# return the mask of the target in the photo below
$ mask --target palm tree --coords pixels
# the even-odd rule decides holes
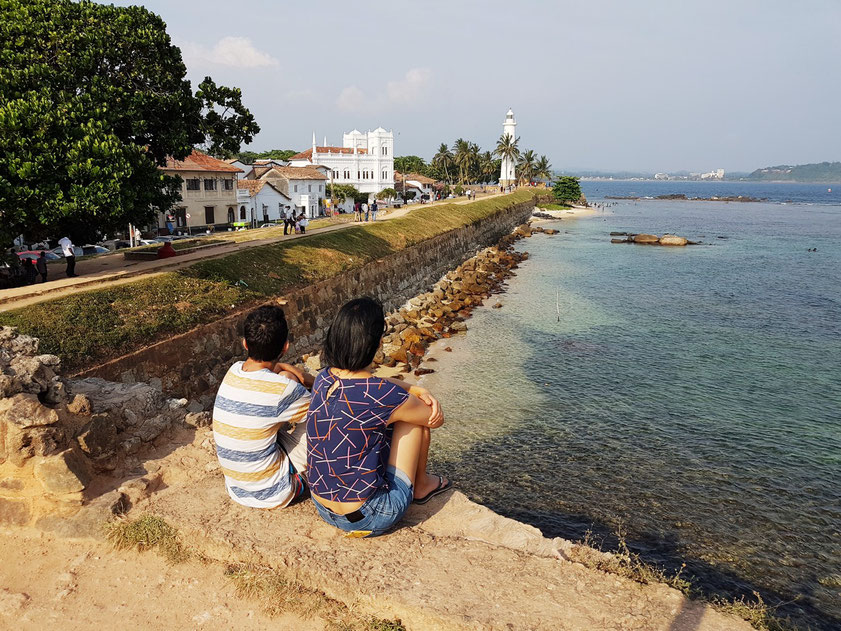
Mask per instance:
[[[453,154],[446,143],[441,143],[437,153],[435,155],[432,160],[432,164],[438,168],[443,170],[445,174],[446,180],[448,183],[450,180],[448,170],[454,163]]]
[[[468,173],[472,158],[471,157],[471,143],[459,137],[454,144],[454,163],[459,167],[459,182],[463,184]]]
[[[497,170],[497,165],[490,151],[483,152],[480,157],[480,162],[479,169],[481,174],[481,178],[484,183],[492,182]]]
[[[527,183],[532,181],[535,175],[537,159],[533,150],[527,150],[522,155],[517,165],[518,177],[521,181],[525,181]]]
[[[494,154],[504,161],[508,160],[516,164],[520,155],[518,144],[520,139],[519,137],[515,138],[509,134],[503,133],[497,143]]]
[[[535,166],[535,177],[542,178],[548,181],[552,179],[551,165],[545,155],[541,155]]]

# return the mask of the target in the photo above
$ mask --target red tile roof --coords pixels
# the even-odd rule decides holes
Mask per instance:
[[[237,183],[238,188],[241,189],[248,190],[250,196],[254,196],[261,191],[264,186],[267,185],[288,199],[291,199],[269,181],[265,180],[248,180],[240,179]]]
[[[316,147],[317,153],[332,153],[351,154],[354,152],[353,148],[325,146],[323,147]],[[313,151],[312,148],[292,156],[289,160],[294,160],[311,159]],[[367,149],[360,148],[356,151],[360,154],[367,154]]]
[[[163,170],[174,171],[195,171],[218,172],[233,173],[242,172],[242,170],[224,161],[212,157],[199,151],[194,149],[191,154],[182,161],[175,160],[171,158],[167,158],[167,163]]]
[[[435,180],[426,176],[416,173],[410,173],[405,175],[406,179],[416,181],[422,184],[435,184]],[[394,174],[395,181],[402,181],[403,174],[398,171],[395,171]]]

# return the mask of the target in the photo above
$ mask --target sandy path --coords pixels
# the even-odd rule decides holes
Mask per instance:
[[[0,566],[0,628],[39,631],[50,628],[66,631],[86,631],[106,624],[124,629],[199,630],[236,629],[240,631],[261,631],[272,629],[320,630],[325,627],[320,620],[307,620],[288,614],[273,619],[261,612],[257,603],[238,599],[221,566],[187,563],[171,566],[155,553],[113,552],[105,542],[56,540],[39,534],[3,533],[2,538],[2,562]]]

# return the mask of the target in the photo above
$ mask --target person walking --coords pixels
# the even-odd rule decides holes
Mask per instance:
[[[45,251],[41,251],[35,265],[36,269],[38,273],[41,277],[41,282],[46,284],[47,280],[47,262],[46,255]]]
[[[71,278],[77,276],[75,272],[75,250],[72,241],[66,236],[58,241],[58,243],[62,250],[66,263],[66,274],[68,278]]]
[[[306,227],[308,226],[308,220],[304,213],[302,213],[298,219],[298,224],[300,229],[300,233],[305,235],[306,231]]]
[[[293,213],[290,206],[286,205],[283,217],[284,225],[284,235],[288,235],[291,228],[294,232],[294,226]]]
[[[369,217],[369,207],[367,203],[363,203],[361,207],[362,213],[364,213],[364,221],[368,223]]]
[[[376,200],[375,199],[371,205],[371,209],[372,221],[376,222],[377,220],[378,205]]]
[[[361,221],[361,203],[359,202],[355,202],[354,205],[354,222]]]
[[[24,280],[26,285],[31,285],[35,283],[37,276],[37,272],[32,260],[29,258],[25,258],[22,262],[23,269],[24,273]]]

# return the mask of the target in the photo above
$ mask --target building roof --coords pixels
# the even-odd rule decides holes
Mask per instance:
[[[345,147],[323,146],[325,147],[316,147],[317,153],[333,153],[350,154],[354,153],[354,149]],[[299,153],[289,158],[290,161],[293,160],[312,159],[313,149],[309,149]],[[359,148],[356,153],[363,154],[367,154],[367,149]]]
[[[310,165],[301,167],[287,166],[274,166],[266,171],[266,173],[257,177],[262,177],[270,171],[275,172],[287,179],[294,180],[325,180],[329,179],[314,166]]]
[[[240,179],[237,183],[238,189],[248,190],[249,196],[253,197],[261,191],[265,185],[267,185],[288,199],[291,199],[269,181],[265,180],[248,180]]]
[[[435,180],[426,176],[416,173],[409,173],[405,175],[406,180],[416,181],[422,184],[435,184]],[[401,172],[395,171],[394,174],[395,181],[401,181],[404,176]]]
[[[194,149],[191,154],[181,161],[171,158],[167,158],[167,162],[163,170],[174,171],[199,171],[214,172],[235,173],[242,172],[242,170],[222,160],[219,160]]]

